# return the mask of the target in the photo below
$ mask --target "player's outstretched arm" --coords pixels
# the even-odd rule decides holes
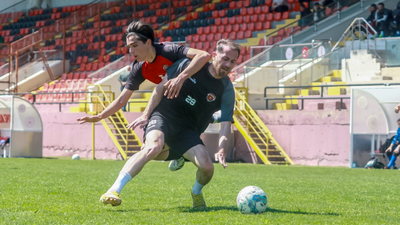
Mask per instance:
[[[193,75],[197,72],[211,59],[211,55],[207,52],[201,50],[190,48],[192,49],[189,49],[186,55],[187,57],[192,59],[190,63],[185,70],[182,71],[179,75],[179,76],[175,78],[168,81],[165,85],[167,88],[164,94],[169,99],[178,97],[178,95],[183,84],[185,80],[192,76]]]
[[[164,76],[163,81],[157,85],[153,92],[145,109],[142,115],[139,117],[134,121],[127,126],[128,129],[134,129],[139,126],[139,128],[143,128],[147,125],[149,117],[155,108],[160,102],[163,96],[164,90],[164,84],[165,84],[167,80],[167,76]]]
[[[99,114],[94,116],[89,116],[77,118],[77,121],[81,124],[89,122],[95,123],[114,114],[124,106],[126,105],[130,98],[133,92],[133,91],[126,89],[124,89],[118,97],[105,109]]]
[[[219,150],[215,155],[215,160],[217,161],[225,168],[227,167],[226,162],[226,154],[228,150],[229,145],[231,136],[231,122],[221,122],[221,128],[219,134]]]

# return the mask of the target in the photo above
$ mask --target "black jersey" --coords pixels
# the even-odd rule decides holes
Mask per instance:
[[[131,69],[125,88],[134,91],[139,89],[140,84],[144,82],[146,79],[156,84],[160,83],[162,80],[162,78],[166,73],[167,68],[174,63],[180,59],[185,58],[189,48],[182,46],[174,44],[155,44],[154,46],[156,50],[156,57],[154,61],[150,63],[146,61],[142,62],[139,62],[135,60]]]
[[[185,81],[177,98],[172,99],[168,99],[164,96],[158,106],[154,109],[153,113],[158,114],[172,123],[189,126],[199,133],[202,133],[207,127],[214,112],[221,110],[221,115],[220,122],[228,121],[233,123],[233,115],[235,96],[232,83],[228,77],[217,79],[212,76],[208,70],[210,63],[209,62],[191,77]],[[176,78],[188,65],[191,60],[186,58],[175,63],[167,71],[168,79]]]

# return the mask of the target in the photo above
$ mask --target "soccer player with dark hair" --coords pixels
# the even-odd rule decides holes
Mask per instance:
[[[188,67],[184,70],[174,79],[169,80],[165,85],[167,88],[165,94],[168,98],[172,98],[177,97],[184,81],[198,71],[211,59],[211,55],[207,52],[170,43],[162,44],[154,44],[154,31],[151,25],[143,21],[135,21],[130,24],[126,30],[126,38],[127,46],[131,55],[135,57],[131,70],[124,89],[118,97],[105,109],[99,115],[83,117],[77,119],[80,123],[91,122],[97,122],[114,114],[119,110],[126,105],[134,91],[139,89],[139,87],[146,79],[156,84],[161,82],[167,68],[180,59],[187,58],[191,58],[192,60]]]
[[[167,72],[168,80],[164,79],[153,92],[148,105],[142,115],[129,125],[127,128],[144,127],[145,133],[144,143],[141,150],[126,162],[115,182],[109,190],[101,196],[100,202],[117,206],[121,204],[120,194],[124,186],[141,171],[145,164],[151,160],[173,160],[183,157],[193,163],[198,168],[195,183],[192,188],[193,209],[205,209],[206,205],[202,193],[202,189],[212,178],[214,171],[213,163],[199,135],[207,128],[213,113],[221,109],[220,123],[221,127],[219,141],[219,149],[215,156],[215,160],[220,162],[225,169],[226,165],[225,158],[229,141],[234,108],[235,96],[233,86],[228,75],[235,65],[240,54],[240,46],[232,41],[223,39],[217,42],[216,51],[212,53],[213,62],[205,65],[189,79],[185,81],[177,98],[170,99],[164,96],[164,84],[177,76],[190,65],[190,59],[184,59],[177,62],[169,68]]]

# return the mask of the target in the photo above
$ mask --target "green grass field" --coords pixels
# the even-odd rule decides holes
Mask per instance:
[[[220,165],[215,164],[216,171],[212,181],[203,190],[209,209],[203,212],[192,211],[190,191],[195,179],[195,167],[188,162],[181,171],[169,172],[167,162],[150,162],[142,172],[127,185],[122,193],[123,204],[118,207],[104,206],[98,202],[99,198],[113,183],[124,163],[123,161],[83,160],[75,161],[68,159],[6,159],[0,158],[1,177],[0,182],[0,224],[7,224],[400,224],[399,202],[400,170],[375,170],[322,167],[290,166],[274,166],[243,164],[228,164],[228,168],[224,170]],[[268,208],[265,213],[257,215],[242,215],[236,208],[236,196],[241,189],[249,185],[260,186],[268,195]]]

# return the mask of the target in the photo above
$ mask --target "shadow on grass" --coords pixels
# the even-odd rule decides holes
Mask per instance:
[[[118,210],[112,209],[107,209],[107,211],[120,212],[120,213],[138,211],[143,211],[152,212],[150,211],[159,212],[170,212],[176,209],[181,212],[188,213],[210,212],[217,211],[221,211],[225,210],[232,211],[238,211],[238,208],[235,206],[212,206],[214,207],[209,207],[208,206],[206,210],[194,210],[193,208],[189,207],[178,207],[167,209],[153,209],[155,208],[149,209],[122,209]],[[310,215],[331,216],[338,216],[341,214],[335,213],[314,212],[296,211],[292,211],[276,209],[268,207],[265,213],[280,213],[295,214]]]
[[[225,210],[232,211],[238,211],[238,208],[233,206],[214,206],[212,207],[207,207],[207,209],[205,210],[196,210],[190,207],[176,207],[182,212],[186,212],[191,213],[202,212],[219,211]]]
[[[311,212],[297,211],[292,211],[276,209],[268,207],[266,210],[266,212],[271,213],[283,213],[296,214],[313,215],[323,215],[334,216],[338,216],[341,214],[335,213],[329,213],[319,212],[321,213]]]
[[[181,212],[193,213],[200,212],[222,211],[223,210],[238,211],[237,207],[231,206],[216,206],[214,207],[209,207],[205,210],[194,210],[193,208],[189,207],[178,207],[167,209],[153,209],[155,208],[149,209],[125,209],[117,210],[110,208],[111,209],[107,209],[107,211],[119,212],[123,213],[124,212],[143,211],[152,212],[152,211],[157,212],[170,212],[176,210],[180,211]]]

